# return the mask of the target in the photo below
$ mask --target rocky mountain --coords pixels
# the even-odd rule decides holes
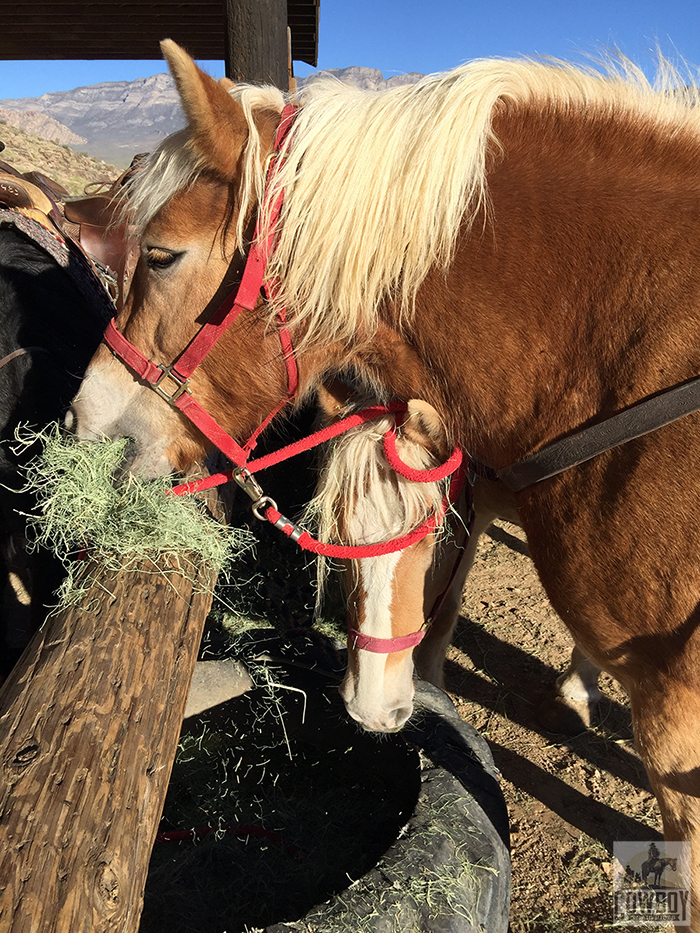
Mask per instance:
[[[174,83],[169,74],[160,74],[130,82],[105,82],[68,91],[47,93],[35,98],[8,99],[0,100],[0,108],[22,119],[31,112],[58,122],[80,140],[65,139],[60,141],[121,167],[128,165],[135,153],[151,150],[162,138],[185,125]],[[414,73],[384,79],[380,70],[361,67],[325,70],[298,82],[300,87],[327,74],[358,87],[375,90],[418,81],[421,75]],[[50,130],[47,138],[60,138]],[[9,123],[14,123],[15,117],[3,117]],[[31,128],[36,135],[45,135]]]
[[[298,79],[298,86],[302,87],[314,81],[327,76],[333,77],[339,80],[353,85],[361,89],[374,91],[386,89],[402,85],[417,83],[424,75],[415,72],[395,76],[385,79],[381,71],[361,66],[351,66],[341,69],[329,69],[319,72],[305,79]]]
[[[65,125],[71,131],[86,140],[79,146],[90,154],[123,167],[129,164],[134,153],[150,150],[164,137],[182,126],[184,121],[174,83],[169,75],[162,74],[130,82],[106,82],[77,88],[71,91],[47,93],[35,98],[7,99],[0,101],[0,108],[15,112],[31,110],[41,112]]]
[[[76,146],[86,143],[87,139],[74,133],[66,126],[46,114],[36,110],[13,111],[0,108],[0,121],[15,127],[36,137],[52,141],[60,145],[67,144]]]
[[[0,154],[0,159],[8,163],[19,172],[40,171],[61,184],[72,194],[83,194],[86,185],[112,182],[120,173],[115,166],[75,151],[66,144],[59,144],[52,140],[41,138],[23,131],[0,118],[0,142],[4,145],[4,149]]]

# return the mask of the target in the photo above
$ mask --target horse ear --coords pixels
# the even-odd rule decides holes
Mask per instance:
[[[337,378],[327,380],[317,388],[317,398],[321,411],[326,419],[334,419],[340,417],[346,413],[346,408],[354,394],[353,389],[345,382]]]
[[[240,154],[248,135],[248,126],[242,109],[229,94],[227,88],[202,71],[185,51],[171,39],[160,42],[162,52],[176,83],[190,131],[189,144],[198,157],[202,165],[229,180],[236,175]]]
[[[410,399],[407,404],[408,411],[406,419],[402,427],[402,433],[409,439],[431,450],[439,456],[444,457],[450,454],[452,448],[446,427],[439,413],[428,403],[420,399]]]

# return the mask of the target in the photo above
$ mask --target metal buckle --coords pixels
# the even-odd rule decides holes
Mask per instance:
[[[252,511],[255,517],[262,521],[267,520],[265,515],[261,513],[260,509],[270,507],[277,511],[278,510],[277,503],[271,497],[264,495],[254,502],[252,507]]]
[[[183,380],[173,369],[173,365],[158,365],[157,368],[161,371],[161,375],[152,385],[153,389],[165,400],[172,405],[184,394],[192,395],[189,386],[189,377]],[[162,387],[162,383],[166,378],[170,378],[177,386],[174,392],[170,394]]]
[[[266,183],[269,181],[272,176],[271,168],[276,170],[281,161],[286,160],[288,154],[279,150],[274,150],[268,154],[265,160],[263,168],[263,177]]]
[[[274,524],[275,527],[287,534],[285,529],[290,526],[292,529],[288,536],[292,542],[296,543],[304,532],[304,529],[283,515],[280,515],[280,517]],[[277,506],[273,503],[273,507],[277,510]],[[253,510],[255,513],[255,506]]]
[[[240,468],[233,473],[233,479],[236,483],[250,498],[256,502],[264,497],[264,492],[253,475],[245,468]]]
[[[271,165],[279,154],[279,151],[274,150],[269,153],[265,160],[263,168],[263,178],[267,180]]]

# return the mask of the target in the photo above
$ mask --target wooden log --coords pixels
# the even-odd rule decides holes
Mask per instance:
[[[134,933],[138,930],[148,864],[168,784],[197,653],[212,597],[200,590],[213,584],[212,574],[193,582],[176,573],[165,577],[154,572],[153,564],[138,571],[122,571],[102,576],[78,607],[65,610],[47,620],[0,691],[0,932],[7,933]]]
[[[233,81],[272,84],[286,91],[289,85],[287,53],[287,0],[226,0],[226,73]]]

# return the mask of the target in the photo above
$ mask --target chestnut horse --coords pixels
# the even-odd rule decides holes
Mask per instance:
[[[564,64],[485,59],[379,94],[321,81],[307,89],[263,203],[284,205],[268,275],[274,298],[238,315],[187,384],[166,392],[170,405],[102,346],[98,351],[67,420],[81,438],[129,436],[131,469],[150,475],[187,468],[209,445],[175,406],[175,395],[187,392],[240,442],[290,395],[289,353],[280,349],[280,337],[292,336],[298,365],[297,399],[306,396],[330,370],[353,369],[386,396],[424,399],[440,413],[453,442],[496,472],[551,444],[700,373],[700,108],[672,93],[658,93],[635,68],[602,76]],[[700,929],[700,567],[700,417],[692,414],[516,493],[516,506],[538,571],[552,604],[585,654],[620,681],[630,696],[636,740],[659,803],[667,839],[693,843],[696,929]],[[132,220],[141,238],[141,257],[116,327],[144,355],[162,366],[175,360],[236,280],[265,184],[266,165],[285,100],[276,89],[226,88],[202,73],[180,48],[168,40],[163,47],[180,92],[189,127],[161,145],[131,187]],[[261,242],[270,239],[274,209],[261,210]],[[277,325],[282,304],[287,308],[287,330]]]
[[[345,561],[343,580],[348,598],[348,629],[369,637],[363,644],[351,635],[348,640],[348,666],[340,691],[350,716],[368,730],[387,732],[402,728],[413,712],[414,668],[421,678],[443,689],[443,665],[459,616],[462,592],[482,534],[496,518],[519,524],[513,495],[503,484],[475,476],[472,486],[465,486],[441,530],[396,553]],[[316,524],[321,540],[358,546],[403,534],[423,521],[441,504],[445,483],[414,483],[393,471],[384,453],[383,434],[393,426],[393,417],[389,416],[358,426],[330,444],[321,469],[318,487],[303,522]],[[576,647],[568,669],[557,680],[555,694],[537,711],[540,722],[551,731],[575,733],[590,725],[592,712],[601,697],[596,685],[600,670]],[[412,399],[396,445],[402,461],[416,468],[433,467],[449,454],[449,441],[437,412],[424,402]],[[344,413],[337,402],[362,406],[335,383],[331,387],[320,387],[321,408],[333,419]],[[423,630],[425,637],[414,647],[396,649],[396,640]],[[325,564],[321,565],[319,592],[323,592]]]

